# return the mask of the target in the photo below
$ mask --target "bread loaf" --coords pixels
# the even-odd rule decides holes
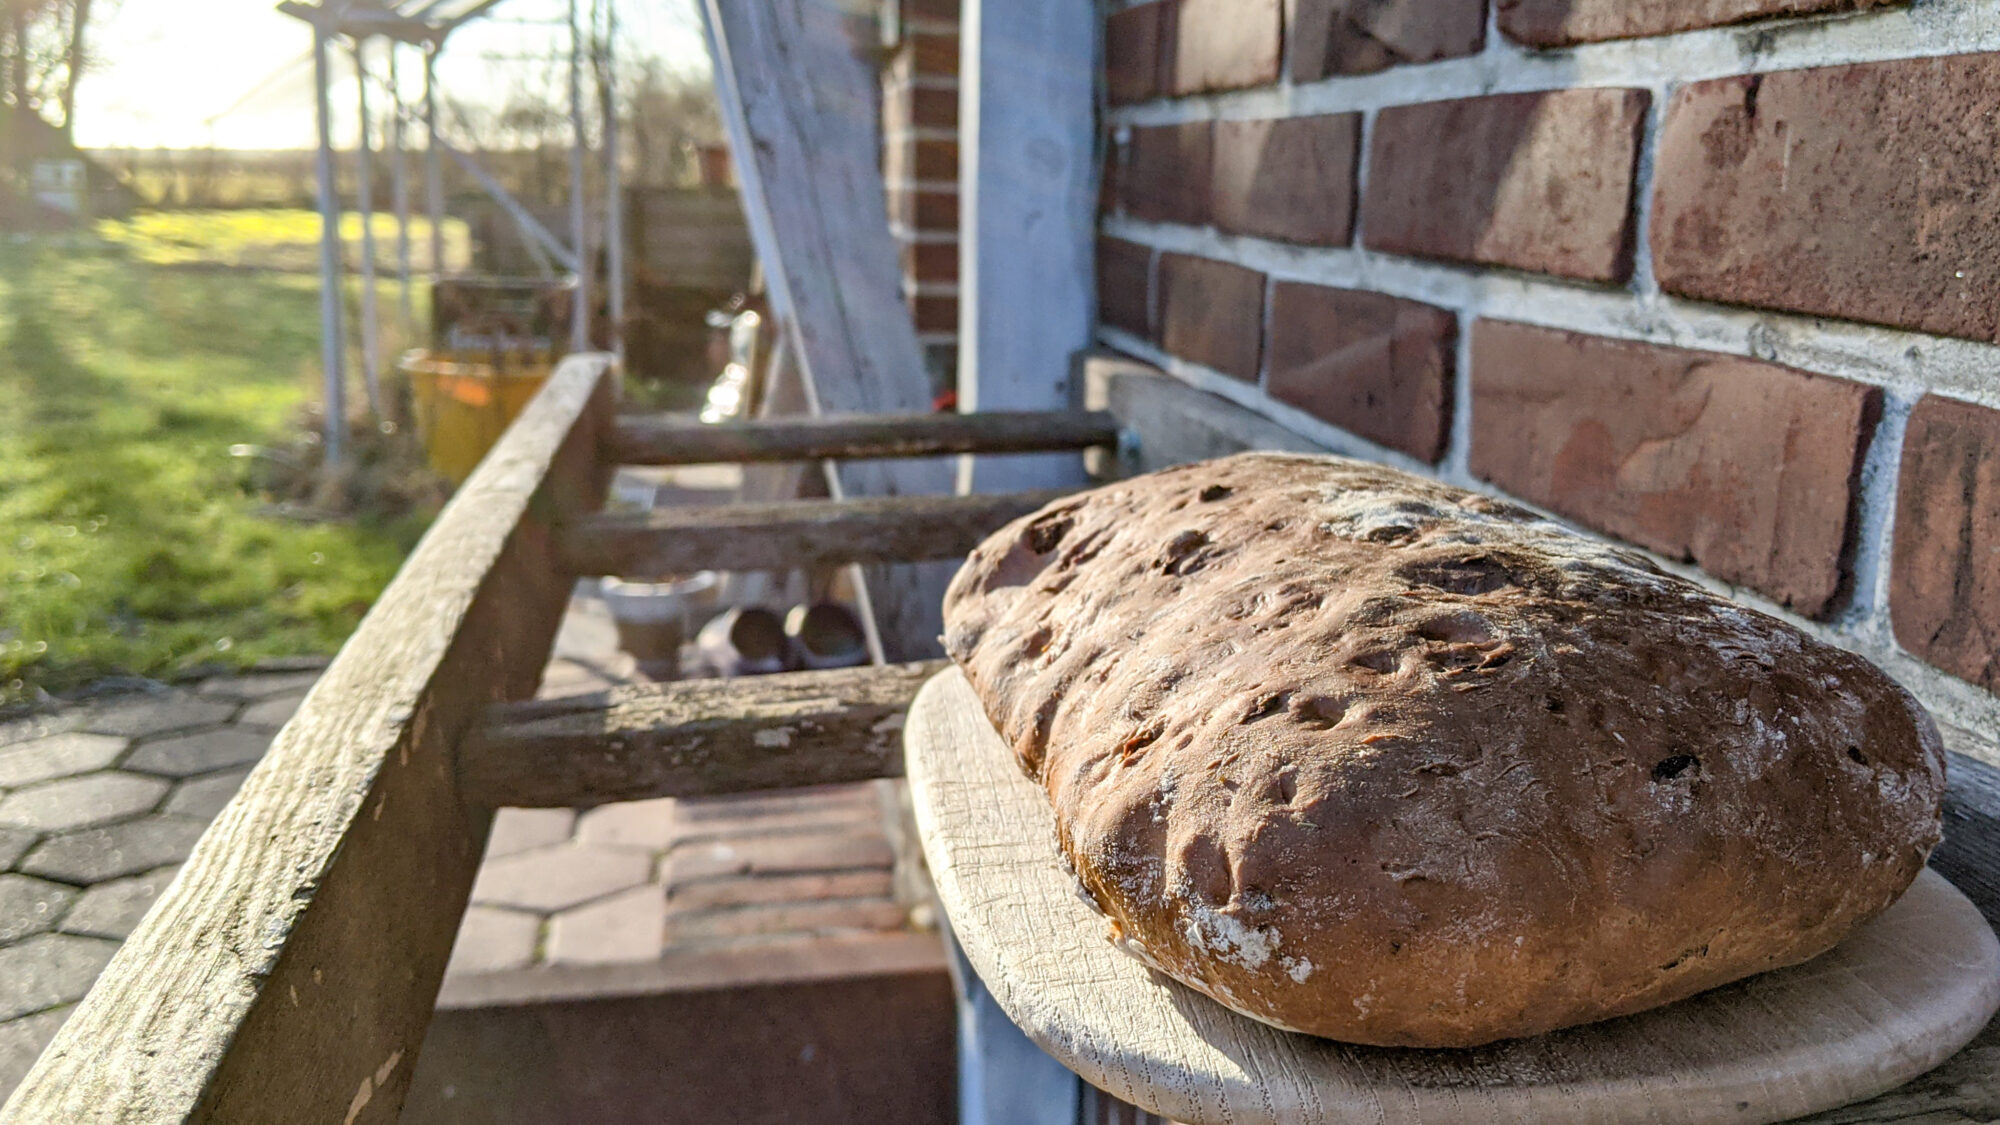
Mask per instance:
[[[1120,945],[1156,968],[1244,1014],[1280,1027],[1367,1045],[1468,1046],[1631,1013],[1822,953],[1906,889],[1939,839],[1944,754],[1931,720],[1906,692],[1866,661],[1512,505],[1373,465],[1326,457],[1251,454],[1159,472],[1066,499],[1011,524],[974,550],[946,597],[946,644],[1025,770],[1049,792],[1062,849]]]

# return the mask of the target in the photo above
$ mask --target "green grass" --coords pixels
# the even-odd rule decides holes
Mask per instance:
[[[128,238],[0,243],[0,702],[70,689],[111,673],[166,677],[203,665],[243,666],[261,657],[331,652],[348,635],[420,534],[426,514],[371,521],[301,523],[264,514],[270,505],[247,485],[246,462],[229,454],[235,443],[284,446],[297,440],[303,407],[318,396],[317,280],[309,275],[178,269],[148,261],[132,247],[155,236],[112,229]],[[241,213],[218,213],[207,235],[187,216],[176,216],[175,239],[182,246],[214,245],[219,259],[244,242]],[[384,317],[392,316],[394,288],[384,287]],[[310,239],[317,227],[293,224]]]

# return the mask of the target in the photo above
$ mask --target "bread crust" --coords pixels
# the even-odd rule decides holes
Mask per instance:
[[[1280,1027],[1367,1045],[1462,1047],[1628,1014],[1820,954],[1906,889],[1939,839],[1945,758],[1933,723],[1907,692],[1866,661],[1513,505],[1370,464],[1329,457],[1247,454],[1139,477],[1061,501],[1007,526],[974,550],[946,596],[946,645],[1026,771],[1049,792],[1062,849],[1123,948],[1237,1011]]]

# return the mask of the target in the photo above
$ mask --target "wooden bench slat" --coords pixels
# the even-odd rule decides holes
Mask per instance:
[[[557,514],[602,499],[607,477],[597,452],[616,406],[607,356],[567,359],[448,506],[234,798],[201,839],[174,883],[125,944],[0,1113],[8,1123],[242,1121],[396,1122],[486,838],[491,814],[461,799],[453,757],[459,740],[493,701],[532,695],[573,582],[555,563],[550,525]]]
[[[610,456],[618,463],[652,465],[904,458],[975,453],[985,454],[1068,451],[1118,443],[1119,425],[1116,416],[1104,411],[1001,412],[866,415],[844,414],[706,424],[672,416],[622,417],[615,427]]]
[[[958,558],[1002,525],[1069,494],[1061,489],[1035,492],[965,496],[912,496],[663,508],[640,513],[593,515],[563,529],[563,559],[575,573],[639,578],[707,570],[782,570],[828,564],[913,562]]]
[[[492,807],[574,807],[651,798],[702,796],[902,776],[901,720],[919,685],[946,665],[943,661],[625,687],[609,692],[560,700],[496,706],[460,754],[460,788],[468,800]]]

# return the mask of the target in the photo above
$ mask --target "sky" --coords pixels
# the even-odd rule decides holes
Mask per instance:
[[[267,149],[308,148],[315,144],[310,33],[305,23],[276,11],[275,0],[120,0],[103,19],[93,21],[95,66],[78,86],[76,141],[84,147]],[[462,102],[492,101],[566,41],[566,29],[544,22],[564,19],[568,0],[507,0],[485,17],[454,32],[438,64],[440,89]],[[704,71],[708,65],[693,0],[617,0],[621,52],[628,61],[645,52],[676,67]],[[341,48],[333,92],[336,144],[351,145],[357,119],[352,66]],[[421,66],[415,51],[406,47],[400,64],[405,88],[414,98]],[[386,49],[379,40],[371,49],[371,68],[381,70]]]

